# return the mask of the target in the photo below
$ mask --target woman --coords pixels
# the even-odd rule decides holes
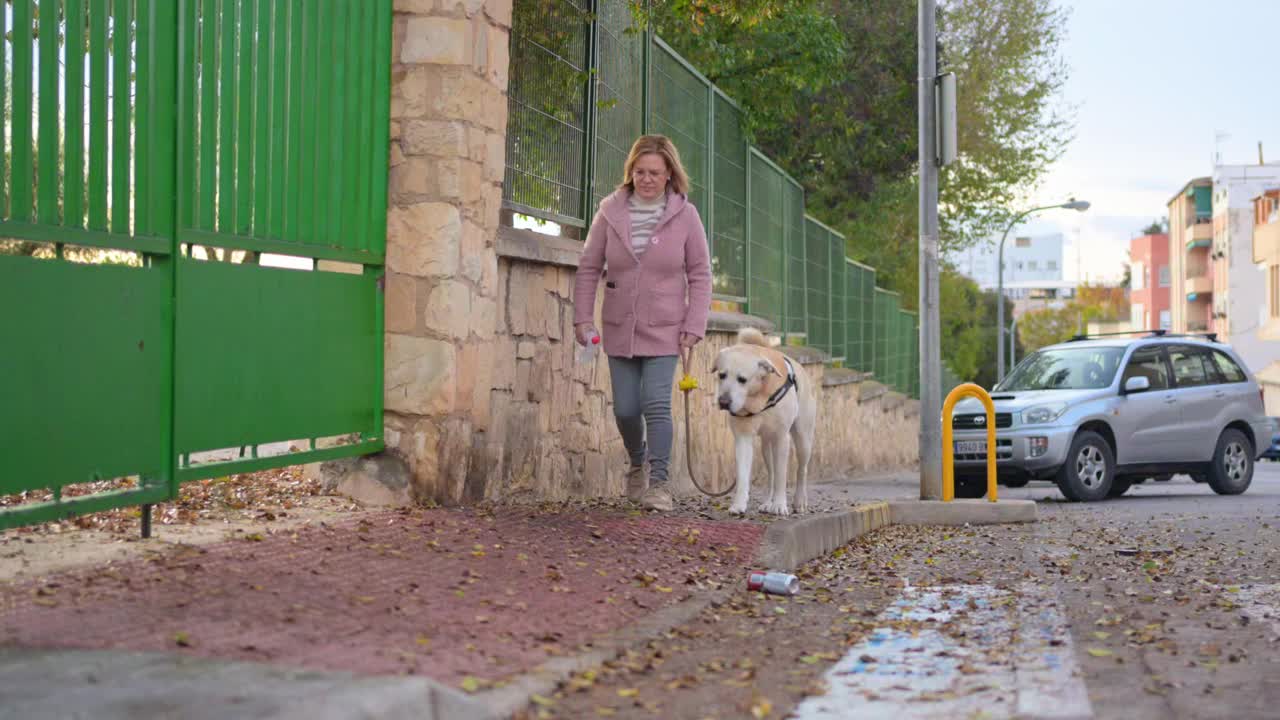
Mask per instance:
[[[673,432],[671,412],[672,383],[680,352],[689,352],[704,337],[711,299],[711,266],[706,236],[698,212],[688,200],[689,181],[673,143],[662,135],[644,135],[635,142],[625,163],[623,184],[602,202],[593,220],[576,276],[574,317],[576,341],[585,345],[597,334],[592,321],[597,287],[607,266],[601,337],[609,363],[616,422],[630,459],[626,479],[628,497],[653,510],[672,510],[674,501],[668,486],[668,468]]]

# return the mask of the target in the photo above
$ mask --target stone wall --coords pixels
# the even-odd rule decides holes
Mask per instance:
[[[625,455],[613,421],[607,362],[602,355],[591,366],[578,365],[572,325],[572,266],[535,259],[503,257],[499,263],[499,303],[490,390],[490,419],[482,431],[473,424],[471,451],[438,457],[440,476],[419,478],[419,496],[448,504],[486,499],[557,499],[621,495]],[[802,362],[811,380],[821,386],[817,445],[811,469],[815,479],[862,471],[912,466],[917,456],[917,404],[851,371],[824,369],[822,355],[796,347],[788,350]],[[734,478],[732,436],[711,395],[711,363],[719,350],[733,343],[739,326],[764,323],[744,316],[715,315],[706,341],[697,348],[692,371],[703,387],[690,397],[695,468],[703,485],[720,490]],[[676,440],[671,473],[679,492],[694,492],[685,467],[683,396],[675,390]],[[418,438],[408,433],[398,436],[400,452],[410,455],[418,451]],[[764,481],[763,464],[756,462],[756,482]],[[547,239],[552,249],[564,241]]]
[[[489,420],[489,390],[492,384],[499,279],[495,248],[505,162],[511,0],[395,0],[391,112],[385,318],[385,435],[387,444],[406,459],[421,495],[460,496],[475,432],[484,432]]]

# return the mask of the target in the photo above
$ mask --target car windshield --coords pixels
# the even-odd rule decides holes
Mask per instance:
[[[1058,348],[1039,351],[1027,356],[995,389],[999,391],[1015,391],[1097,389],[1106,388],[1112,383],[1124,353],[1124,347],[1082,347],[1078,348]]]

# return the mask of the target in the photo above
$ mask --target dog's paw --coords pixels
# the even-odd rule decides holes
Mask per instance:
[[[779,516],[786,516],[790,514],[785,499],[779,502],[775,501],[767,501],[761,504],[760,508],[760,512],[766,514],[771,514]]]
[[[734,515],[745,515],[747,512],[747,507],[746,503],[739,504],[737,503],[732,503],[729,509],[729,512]]]
[[[792,512],[796,514],[804,514],[809,512],[809,507],[807,502],[807,498],[795,498],[792,503]]]

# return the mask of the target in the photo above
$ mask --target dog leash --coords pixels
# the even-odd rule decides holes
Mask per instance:
[[[692,391],[698,388],[698,382],[690,373],[690,368],[692,356],[692,348],[681,348],[681,359],[684,371],[684,375],[677,385],[684,395],[685,434],[686,442],[686,463],[690,479],[697,490],[710,497],[721,497],[730,493],[736,488],[736,479],[724,490],[720,492],[710,492],[699,483],[693,468],[690,415],[690,396]]]

